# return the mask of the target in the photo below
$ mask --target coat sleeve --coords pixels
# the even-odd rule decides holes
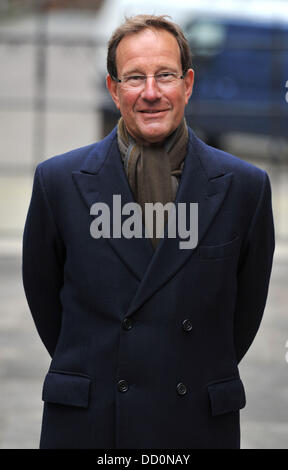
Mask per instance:
[[[252,343],[260,325],[266,302],[271,271],[275,244],[274,237],[274,229],[271,199],[271,191],[269,179],[267,173],[263,170],[263,179],[258,203],[251,222],[239,265],[238,274],[238,284],[236,305],[234,321],[234,338],[237,361],[240,362]]]
[[[41,338],[50,355],[53,356],[60,330],[61,324],[61,306],[60,293],[63,283],[64,249],[55,222],[50,204],[46,193],[40,165],[36,169],[31,200],[24,229],[23,242],[22,274],[25,293],[36,327]]]

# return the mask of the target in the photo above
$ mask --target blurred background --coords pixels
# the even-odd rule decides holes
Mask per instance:
[[[107,39],[126,15],[141,13],[167,14],[184,29],[192,51],[196,78],[192,97],[186,109],[186,118],[197,134],[211,145],[221,148],[266,170],[271,178],[276,236],[276,249],[267,306],[259,332],[252,346],[240,365],[240,373],[245,385],[248,405],[241,411],[242,449],[288,448],[288,324],[287,320],[288,232],[288,1],[218,0],[211,5],[211,1],[109,0],[0,0],[0,284],[0,448],[38,448],[42,413],[42,385],[50,360],[38,337],[26,302],[21,279],[21,244],[24,224],[30,198],[35,167],[39,162],[56,154],[97,141],[113,128],[119,117],[105,87]]]

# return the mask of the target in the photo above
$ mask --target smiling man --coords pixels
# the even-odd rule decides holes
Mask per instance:
[[[192,92],[194,76],[188,44],[180,28],[164,17],[140,15],[128,19],[115,31],[109,43],[107,61],[108,71],[107,86],[122,117],[114,130],[102,141],[50,159],[38,165],[23,239],[23,280],[28,302],[38,331],[52,359],[43,387],[44,409],[40,448],[161,449],[240,448],[239,410],[245,406],[245,393],[237,366],[250,347],[259,327],[266,302],[274,248],[274,233],[269,179],[266,172],[233,156],[208,146],[198,138],[186,124],[184,110]],[[178,222],[189,216],[191,204],[197,205],[197,245],[181,250],[180,235],[169,236],[168,222],[161,236],[139,216],[144,236],[126,236],[119,229],[135,205],[144,211],[147,204],[175,207]],[[114,212],[105,231],[114,236],[90,236],[91,217],[99,207],[107,208],[108,214],[119,200],[124,208]]]
[[[107,79],[107,85],[113,99],[122,116],[129,133],[137,142],[147,146],[152,143],[161,143],[178,127],[184,116],[184,109],[192,92],[194,73],[189,67],[188,56],[187,63],[182,64],[178,42],[172,34],[166,30],[152,28],[154,29],[145,29],[137,33],[137,39],[131,34],[123,37],[117,48],[117,70],[112,67]],[[114,73],[123,79],[115,79]],[[114,37],[110,42],[113,44]]]

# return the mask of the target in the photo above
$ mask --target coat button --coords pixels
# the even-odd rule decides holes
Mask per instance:
[[[193,327],[191,321],[188,319],[184,319],[182,323],[182,327],[184,331],[189,332],[191,331]]]
[[[128,383],[124,380],[119,380],[117,384],[118,390],[123,393],[127,392],[129,388]]]
[[[185,385],[183,383],[179,383],[176,388],[177,389],[177,393],[180,395],[185,395],[187,393],[187,389]]]
[[[133,320],[131,318],[127,317],[123,319],[122,323],[122,327],[123,329],[128,331],[129,330],[133,328]]]

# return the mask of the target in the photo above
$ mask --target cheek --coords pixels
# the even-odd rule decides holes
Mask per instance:
[[[132,112],[137,99],[137,97],[127,94],[129,95],[121,96],[119,98],[119,108],[121,112],[121,114],[129,114]]]
[[[171,93],[170,93],[168,98],[170,102],[173,106],[175,112],[183,112],[183,108],[185,107],[186,101],[186,97],[184,93],[175,89],[172,91],[171,89]]]

